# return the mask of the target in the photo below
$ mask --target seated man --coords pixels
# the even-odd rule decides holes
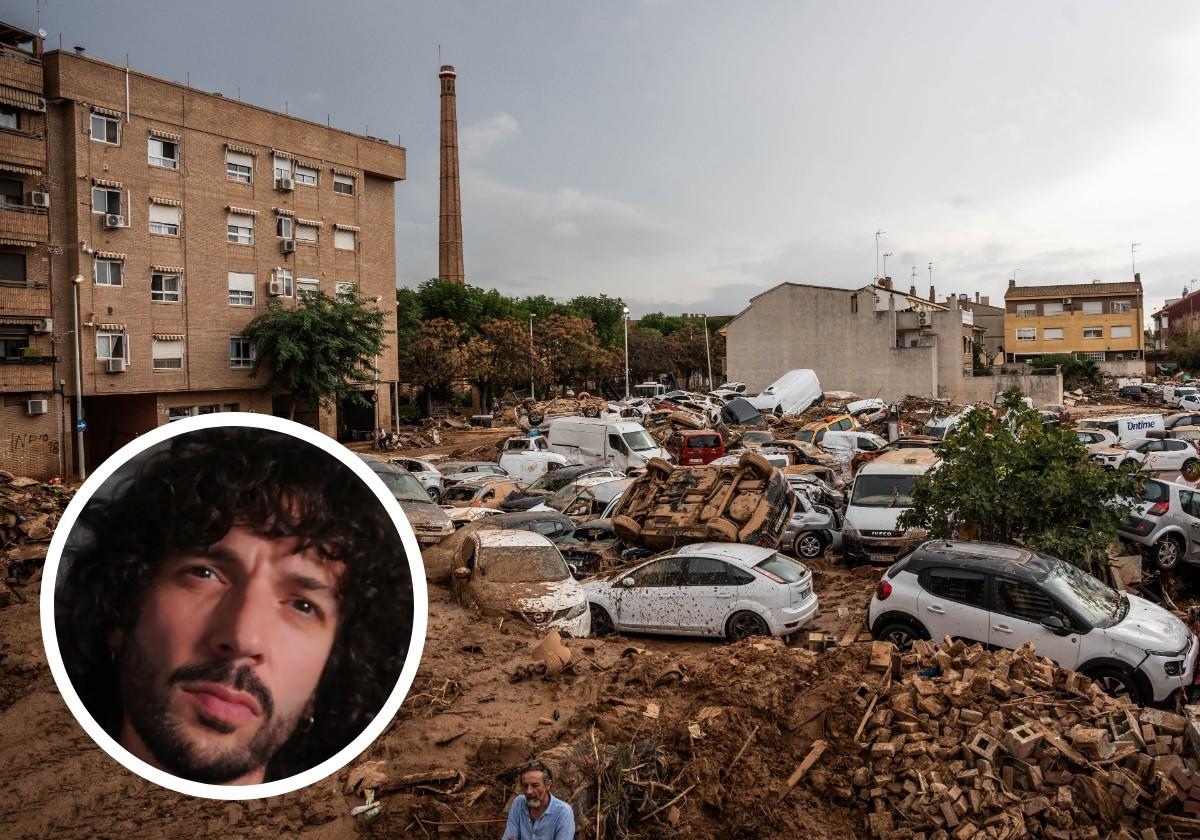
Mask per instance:
[[[535,760],[522,766],[519,773],[520,786],[524,793],[516,797],[511,805],[503,840],[573,840],[575,832],[574,815],[571,806],[549,793],[554,778],[547,765]]]

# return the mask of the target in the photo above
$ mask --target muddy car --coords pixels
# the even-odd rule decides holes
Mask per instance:
[[[580,416],[595,418],[608,411],[608,404],[605,400],[592,396],[586,392],[582,392],[575,397],[559,398],[541,402],[535,402],[527,398],[517,412],[519,426],[526,428],[540,426],[550,418],[572,416]]]
[[[400,505],[422,549],[437,543],[454,532],[455,527],[442,509],[432,502],[425,489],[412,474],[397,466],[367,455],[358,455],[384,483]]]
[[[516,481],[510,478],[481,477],[460,482],[446,490],[442,498],[443,508],[481,507],[499,509],[505,500],[519,491],[520,487]]]
[[[836,469],[840,466],[838,459],[832,454],[813,444],[798,440],[790,439],[775,440],[761,448],[765,451],[773,451],[786,452],[789,456],[792,465],[817,465]]]
[[[798,557],[809,560],[819,557],[827,550],[841,551],[841,518],[836,509],[813,501],[811,496],[806,492],[796,491],[797,504],[781,543],[780,549],[790,551]]]
[[[571,574],[559,550],[546,538],[533,532],[508,530],[478,530],[462,546],[462,565],[454,569],[450,588],[458,601],[467,606],[475,605],[484,615],[503,616],[529,623],[541,635],[553,629],[579,639],[590,634],[590,616],[586,596]]]
[[[792,514],[796,502],[793,492],[781,472],[756,453],[746,452],[740,456],[737,464],[725,466],[677,467],[658,459],[651,459],[645,473],[626,490],[613,513],[613,529],[625,544],[664,549],[691,542],[714,541],[749,544],[772,548],[777,546]]]

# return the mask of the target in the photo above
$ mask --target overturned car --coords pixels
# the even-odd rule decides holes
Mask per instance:
[[[706,541],[740,543],[776,548],[792,515],[797,500],[782,473],[756,452],[745,452],[736,464],[677,467],[659,459],[651,459],[645,472],[623,494],[612,516],[613,530],[623,543],[651,548],[668,548],[687,543]]]

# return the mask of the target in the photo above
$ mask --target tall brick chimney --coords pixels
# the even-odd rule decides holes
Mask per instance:
[[[456,98],[455,85],[456,74],[453,65],[442,65],[439,74],[441,84],[440,213],[439,236],[439,279],[465,284],[462,239],[461,205],[459,182],[459,154],[457,140]]]

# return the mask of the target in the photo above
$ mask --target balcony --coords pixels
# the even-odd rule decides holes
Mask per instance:
[[[51,313],[50,289],[41,283],[41,287],[30,286],[18,287],[11,287],[0,285],[0,316],[8,315],[27,316],[42,318],[50,317]]]
[[[18,392],[45,392],[54,390],[53,365],[59,361],[58,357],[52,356],[0,358],[0,392],[9,393]]]
[[[48,237],[48,215],[45,210],[21,205],[9,205],[0,208],[0,238],[4,238],[37,243],[46,241]]]
[[[0,161],[16,164],[41,170],[45,170],[46,160],[46,147],[44,137],[39,134],[8,129],[0,129]]]
[[[0,84],[35,93],[41,96],[43,88],[43,66],[40,60],[22,51],[0,46]]]

